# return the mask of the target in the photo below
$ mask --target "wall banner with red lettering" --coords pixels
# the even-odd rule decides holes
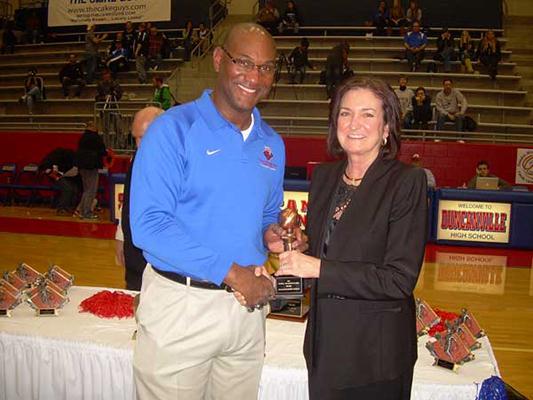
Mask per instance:
[[[439,200],[437,236],[437,240],[466,241],[493,243],[509,243],[509,237],[511,213],[511,204],[507,203],[483,202],[456,200]]]
[[[516,167],[515,182],[518,184],[533,184],[533,149],[517,148],[517,158]]]
[[[59,26],[85,25],[91,23],[98,24],[107,24],[124,23],[127,21],[137,22],[156,21],[170,21],[171,17],[171,13],[170,0],[49,0],[48,7],[48,26],[52,27]]]

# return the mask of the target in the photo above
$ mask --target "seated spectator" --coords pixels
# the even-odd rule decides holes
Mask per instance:
[[[420,7],[418,6],[416,1],[410,1],[409,3],[409,7],[406,12],[406,17],[408,25],[412,25],[415,22],[419,22],[421,25],[422,21],[422,11]]]
[[[292,30],[294,34],[297,34],[299,29],[299,22],[298,13],[294,2],[290,0],[287,3],[287,7],[282,17],[281,16],[281,21],[278,27],[279,34],[282,34],[285,30],[290,29]]]
[[[427,45],[427,37],[424,33],[420,31],[420,23],[415,21],[412,25],[412,30],[404,36],[404,46],[406,50],[406,58],[407,58],[410,71],[415,72],[419,68],[422,61],[424,57],[424,52]]]
[[[506,189],[512,187],[509,183],[493,174],[490,173],[489,166],[488,162],[484,160],[480,160],[477,164],[476,169],[476,175],[468,181],[467,188],[471,189],[475,189],[477,186],[477,177],[494,177],[498,178],[498,189]]]
[[[186,22],[186,26],[183,32],[183,40],[182,44],[184,49],[184,61],[190,61],[191,57],[191,53],[198,40],[196,33],[193,27],[193,22],[190,20]]]
[[[436,129],[443,130],[445,122],[450,121],[455,123],[454,131],[463,131],[464,118],[468,105],[466,99],[459,90],[453,88],[453,81],[446,77],[443,81],[443,89],[436,95],[437,122]]]
[[[24,88],[25,94],[18,101],[27,105],[28,112],[30,115],[34,113],[33,112],[35,102],[42,100],[46,98],[45,93],[44,81],[42,77],[38,76],[36,67],[32,67],[29,71],[25,80],[24,84]]]
[[[391,28],[400,28],[400,35],[405,35],[404,29],[409,23],[405,16],[403,8],[398,0],[393,6],[390,11],[390,18],[389,20]]]
[[[79,63],[75,54],[70,54],[67,62],[61,69],[59,73],[59,79],[62,85],[63,92],[64,98],[70,98],[73,92],[75,97],[80,97],[82,89],[85,87],[85,82],[82,68],[80,63]]]
[[[336,85],[344,79],[354,74],[353,73],[349,66],[348,56],[350,47],[348,41],[344,41],[332,48],[326,60],[326,66],[325,81],[327,94],[328,98],[331,98],[334,92]]]
[[[124,44],[125,42],[123,34],[123,32],[118,32],[115,34],[115,38],[111,43],[108,50],[108,55],[110,55],[116,48],[116,42],[119,41],[122,43],[122,47],[125,48]]]
[[[447,73],[451,72],[451,61],[455,58],[454,40],[448,28],[443,28],[441,33],[437,40],[437,50],[434,56],[434,60],[443,62],[444,66],[444,72]]]
[[[113,79],[116,79],[118,72],[123,72],[129,70],[127,50],[123,46],[122,41],[115,41],[115,49],[110,53],[106,62],[106,66],[111,72]]]
[[[399,88],[395,89],[395,93],[398,98],[400,104],[401,112],[401,119],[403,123],[403,128],[407,129],[411,129],[412,111],[412,98],[414,97],[414,93],[411,89],[407,88],[408,78],[402,75],[399,79]]]
[[[476,53],[473,45],[471,39],[469,32],[467,30],[463,30],[460,38],[459,47],[459,55],[461,63],[461,69],[469,73],[473,73],[474,71],[472,65],[472,61],[476,59]]]
[[[428,123],[432,118],[431,98],[423,87],[418,87],[412,100],[412,129],[419,129],[428,130]]]
[[[427,168],[422,167],[421,158],[419,154],[416,153],[412,155],[411,160],[411,164],[416,167],[418,168],[422,168],[424,171],[426,175],[427,181],[427,187],[430,188],[435,189],[436,187],[436,181],[434,176],[432,172]]]
[[[40,164],[38,169],[45,173],[59,190],[59,196],[56,205],[56,211],[58,215],[71,215],[75,208],[80,185],[77,166],[74,166],[75,158],[75,151],[63,148],[56,148],[46,156]]]
[[[162,51],[166,41],[166,36],[158,31],[157,27],[153,26],[150,29],[149,42],[148,65],[150,69],[156,70],[160,67],[162,60]]]
[[[478,48],[477,53],[477,57],[482,65],[486,67],[489,75],[492,80],[495,80],[497,75],[497,68],[498,64],[501,60],[501,52],[500,45],[499,41],[495,37],[494,31],[488,30],[480,42]]]
[[[260,9],[256,17],[257,23],[262,26],[273,35],[276,34],[276,30],[278,26],[280,18],[280,15],[272,0],[267,0],[264,7]]]
[[[163,78],[159,76],[153,76],[153,85],[155,89],[154,91],[153,102],[160,104],[162,109],[166,111],[171,107],[172,107],[172,103],[173,97],[169,87],[167,84],[163,83]]]
[[[299,74],[299,79],[298,81],[301,85],[304,81],[306,73],[306,67],[313,69],[315,69],[309,61],[308,56],[309,41],[306,37],[301,39],[300,46],[295,47],[288,57],[288,61],[290,66],[289,83],[293,84],[296,83],[296,74]]]
[[[375,30],[375,34],[379,36],[384,36],[390,24],[390,16],[389,11],[387,5],[385,1],[381,1],[378,3],[378,7],[373,17],[373,25],[376,29]]]
[[[128,54],[128,59],[130,59],[134,57],[134,53],[133,48],[134,43],[136,34],[136,31],[131,21],[127,21],[125,25],[125,29],[122,33],[123,41],[123,47],[127,50]]]
[[[122,89],[118,82],[112,79],[112,75],[110,70],[104,70],[102,73],[102,79],[97,85],[97,93],[95,97],[95,102],[104,102],[108,103],[118,101],[122,98]]]
[[[13,31],[13,26],[12,21],[6,21],[5,24],[2,36],[2,40],[1,53],[4,54],[8,53],[13,55],[17,40],[15,35]]]

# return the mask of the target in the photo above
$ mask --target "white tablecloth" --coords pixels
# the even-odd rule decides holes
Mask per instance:
[[[15,309],[11,318],[0,318],[0,400],[74,400],[78,399],[125,400],[135,400],[132,365],[133,334],[136,322],[132,319],[101,319],[89,314],[78,312],[78,304],[102,288],[73,287],[69,293],[70,303],[63,309],[58,317],[36,317],[28,305],[22,304]],[[305,327],[304,323],[268,320],[266,355],[259,395],[259,400],[307,400],[307,376],[302,351],[303,334]],[[492,375],[499,375],[496,361],[487,338],[480,339],[483,347],[475,352],[476,360],[466,364],[456,373],[432,366],[432,358],[424,347],[427,337],[419,339],[419,358],[415,370],[412,398],[416,400],[463,399],[475,399],[479,383]]]

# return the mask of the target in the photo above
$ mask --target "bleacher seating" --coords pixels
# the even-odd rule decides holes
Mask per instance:
[[[436,73],[425,73],[425,67],[433,58],[439,27],[431,27],[425,61],[420,72],[408,72],[401,35],[377,36],[371,35],[373,27],[302,26],[298,35],[275,37],[279,53],[288,55],[304,36],[308,37],[311,43],[309,50],[310,61],[315,66],[315,70],[308,70],[304,84],[288,84],[287,66],[282,67],[279,81],[275,85],[269,98],[261,103],[260,107],[265,118],[283,134],[326,134],[328,107],[324,85],[319,84],[319,75],[325,64],[327,55],[331,48],[344,39],[350,43],[349,62],[356,74],[377,76],[396,87],[400,74],[409,77],[409,87],[424,86],[433,99],[442,86],[442,78],[449,77],[453,79],[455,87],[462,91],[469,103],[468,113],[478,124],[478,132],[465,134],[467,139],[500,141],[532,141],[531,108],[526,100],[527,92],[521,85],[521,76],[515,72],[517,65],[512,59],[512,52],[503,30],[496,30],[503,51],[496,81],[491,80],[482,67],[475,63],[476,74],[461,73],[460,62],[453,62],[453,73],[443,73],[439,67]],[[80,99],[64,99],[58,79],[59,68],[65,63],[69,52],[82,55],[84,51],[83,33],[77,32],[57,36],[58,42],[19,46],[14,55],[0,55],[0,98],[3,104],[0,108],[0,128],[21,129],[79,129],[82,123],[94,117],[94,104],[95,85],[87,85]],[[22,83],[30,66],[36,66],[40,74],[44,77],[47,90],[47,100],[36,104],[34,113],[30,118],[24,105],[16,102],[22,91]],[[129,72],[119,73],[118,79],[124,90],[124,100],[149,101],[153,93],[152,84],[138,84],[133,61]],[[157,74],[167,78],[182,65],[179,57],[164,60]],[[405,134],[410,137],[455,136],[447,132],[441,133],[434,131],[430,133],[412,131]],[[475,42],[485,29],[469,29]],[[179,30],[166,31],[168,36],[180,37]],[[453,28],[454,33],[457,38],[462,28]],[[435,120],[429,126],[434,128]]]

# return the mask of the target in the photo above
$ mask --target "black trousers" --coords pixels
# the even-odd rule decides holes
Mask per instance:
[[[142,279],[143,271],[139,271],[132,269],[125,268],[125,273],[126,289],[129,290],[133,290],[140,291],[142,283]]]
[[[362,386],[339,389],[331,387],[323,378],[311,375],[309,377],[309,400],[365,400],[369,399],[374,400],[410,400],[413,372],[412,368],[399,377],[393,380],[376,382]]]

